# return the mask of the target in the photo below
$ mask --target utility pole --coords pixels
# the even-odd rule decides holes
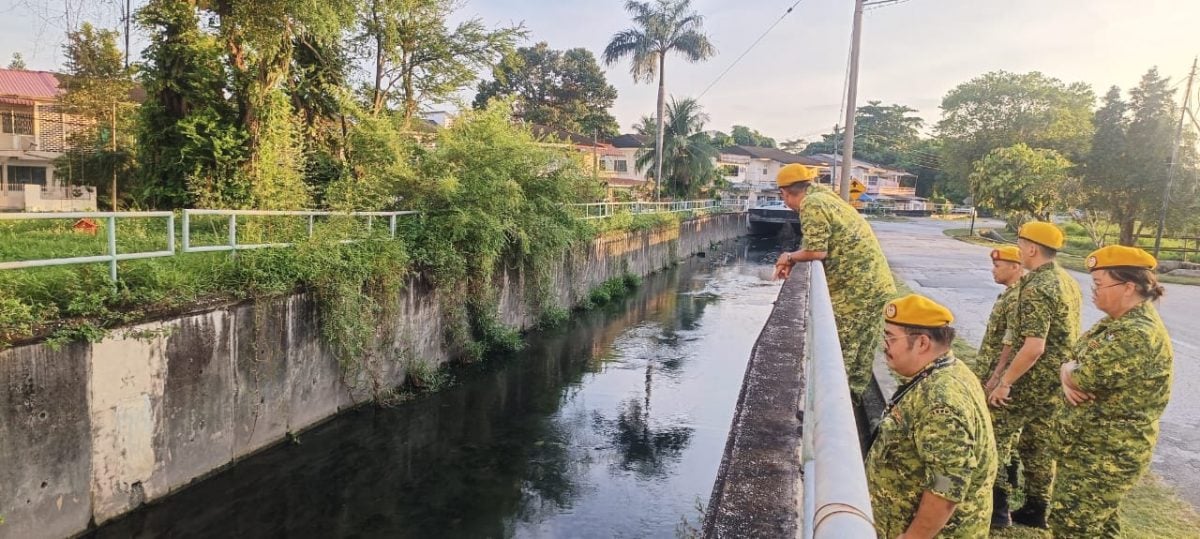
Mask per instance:
[[[127,71],[129,67],[130,47],[131,10],[131,0],[126,0],[126,1],[123,11],[123,21],[125,26],[124,30],[124,66]]]
[[[117,153],[117,104],[114,99],[112,110],[111,135],[110,133],[113,154],[111,162],[112,166],[111,195],[111,208],[113,212],[118,211],[117,172],[116,164],[117,158],[116,151]]]
[[[1194,58],[1193,65],[1189,74],[1187,88],[1184,95],[1183,105],[1179,112],[1180,118],[1173,139],[1173,145],[1166,186],[1163,193],[1163,197],[1155,239],[1154,248],[1154,258],[1159,258],[1162,238],[1169,206],[1171,190],[1180,150],[1182,133],[1186,116],[1190,110],[1190,100],[1193,86],[1197,73],[1197,63],[1200,58]]]
[[[839,125],[835,124],[833,128],[833,157],[831,167],[831,172],[830,177],[831,187],[838,182],[837,170],[838,152],[838,143]]]
[[[850,201],[850,185],[852,176],[855,128],[855,122],[859,61],[859,54],[862,30],[862,22],[865,0],[855,0],[855,6],[853,20],[850,66],[847,94],[846,126],[842,157],[842,171],[840,187],[840,195],[845,200]]]

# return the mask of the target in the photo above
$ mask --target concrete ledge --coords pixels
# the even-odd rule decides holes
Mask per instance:
[[[782,288],[773,310],[752,351],[722,461],[705,517],[703,533],[704,537],[795,537],[800,527],[800,497],[802,492],[801,439],[801,423],[796,414],[805,383],[802,368],[808,319],[808,264],[798,264]]]

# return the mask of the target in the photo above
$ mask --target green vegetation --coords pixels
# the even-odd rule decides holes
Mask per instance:
[[[641,277],[627,273],[622,276],[609,279],[590,291],[587,298],[579,304],[576,308],[587,310],[600,307],[625,297],[641,285]]]
[[[557,149],[538,144],[528,131],[509,122],[510,112],[502,102],[483,110],[464,114],[454,128],[441,131],[433,149],[388,143],[388,125],[362,125],[358,148],[378,148],[381,155],[404,150],[404,163],[388,164],[386,156],[374,161],[381,175],[390,170],[400,174],[382,191],[378,183],[345,179],[331,184],[326,196],[369,207],[395,189],[408,193],[407,201],[425,212],[398,220],[398,240],[388,239],[385,220],[376,218],[369,229],[364,218],[336,217],[318,219],[312,239],[307,238],[307,220],[294,217],[241,217],[238,221],[239,243],[294,242],[295,247],[224,253],[194,253],[120,263],[119,283],[110,283],[105,264],[6,271],[0,283],[0,343],[43,335],[55,342],[102,339],[108,328],[137,321],[153,314],[222,301],[265,298],[298,290],[311,291],[320,308],[322,334],[341,359],[348,379],[360,380],[371,358],[387,358],[390,352],[379,349],[377,320],[384,319],[410,276],[420,272],[445,293],[448,333],[445,338],[470,360],[521,348],[521,335],[498,321],[496,271],[502,267],[524,272],[531,291],[528,304],[546,320],[563,320],[566,314],[550,301],[549,267],[602,233],[678,226],[679,214],[623,216],[593,223],[576,219],[567,204],[594,198],[596,187],[577,164]],[[104,224],[96,236],[72,232],[70,220],[58,221],[7,221],[0,224],[0,260],[95,255],[107,252]],[[165,250],[164,219],[119,220],[119,252]],[[223,244],[228,240],[228,220],[222,217],[198,217],[192,220],[193,245]],[[610,298],[624,293],[614,282],[604,288]]]
[[[1095,248],[1090,237],[1086,233],[1084,227],[1076,223],[1068,223],[1062,227],[1066,235],[1066,244],[1058,257],[1059,263],[1065,268],[1081,272],[1088,272],[1083,260]],[[976,228],[976,235],[972,236],[969,228],[955,228],[942,231],[946,235],[966,242],[989,247],[998,245],[1016,243],[1016,234],[1008,231],[984,228]],[[1200,285],[1200,278],[1161,274],[1157,276],[1161,282],[1188,285]],[[1182,256],[1178,253],[1163,252],[1161,257],[1165,260],[1178,260]],[[1163,246],[1182,246],[1178,240],[1163,240]],[[1004,238],[1004,242],[999,241],[980,235],[989,233]],[[1141,245],[1149,250],[1150,245]]]
[[[1132,539],[1186,539],[1195,538],[1200,527],[1200,515],[1186,502],[1180,499],[1157,475],[1150,473],[1128,493],[1122,506],[1121,517],[1123,536]],[[1019,526],[1015,526],[1006,530],[992,533],[990,537],[1008,539],[1049,539],[1052,535],[1047,531]]]
[[[666,99],[665,78],[666,58],[674,53],[693,63],[705,60],[716,54],[716,49],[703,31],[703,17],[692,9],[691,0],[660,0],[656,2],[641,2],[630,0],[625,5],[634,25],[613,35],[603,54],[604,63],[610,66],[626,58],[630,59],[630,72],[635,82],[651,82],[658,79],[657,107],[653,132],[656,138],[654,165],[649,171],[655,179],[655,190],[661,191],[661,180],[672,177],[667,172],[665,162],[672,154],[664,144]],[[678,133],[693,133],[689,130]]]

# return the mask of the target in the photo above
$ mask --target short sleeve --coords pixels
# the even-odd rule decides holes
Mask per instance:
[[[1141,376],[1137,373],[1138,362],[1152,355],[1144,335],[1134,332],[1119,334],[1111,332],[1106,332],[1090,337],[1081,345],[1082,353],[1077,357],[1078,365],[1072,375],[1072,379],[1081,390],[1092,393],[1122,389]]]
[[[955,503],[962,502],[966,496],[976,485],[971,484],[975,469],[980,465],[965,419],[945,405],[939,405],[923,412],[920,420],[914,424],[914,439],[919,457],[925,471],[925,488],[943,498]]]
[[[799,212],[802,230],[802,249],[817,252],[829,252],[833,227],[829,212],[816,203]]]
[[[1026,337],[1040,338],[1044,339],[1048,337],[1055,313],[1053,298],[1043,290],[1033,286],[1027,286],[1022,290],[1014,310],[1015,316],[1009,319],[1011,323],[1014,319],[1016,324],[1009,324],[1013,332],[1012,339],[1014,343]]]

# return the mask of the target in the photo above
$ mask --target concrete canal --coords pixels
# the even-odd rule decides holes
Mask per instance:
[[[90,537],[669,537],[699,527],[721,460],[747,359],[780,289],[769,277],[776,243],[742,240],[648,277],[631,297],[582,314],[562,329],[531,335],[527,348],[515,356],[456,371],[451,387],[390,407],[364,407],[344,413],[289,442],[264,451],[162,500],[143,507],[86,534]]]

